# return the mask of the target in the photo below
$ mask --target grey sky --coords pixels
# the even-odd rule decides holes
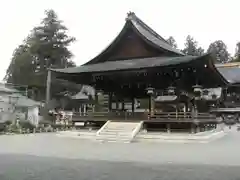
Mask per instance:
[[[1,55],[0,78],[3,78],[10,61],[13,51],[29,33],[32,28],[39,24],[44,15],[44,10],[52,8],[58,13],[59,17],[69,29],[69,33],[77,38],[77,41],[70,47],[75,56],[73,60],[79,65],[91,59],[105,48],[116,36],[120,31],[124,24],[127,11],[134,11],[139,18],[140,18],[161,35],[166,38],[171,35],[175,38],[178,44],[179,48],[183,48],[185,39],[188,34],[192,35],[204,49],[207,49],[209,44],[213,41],[218,40],[222,40],[227,44],[229,52],[234,54],[236,43],[240,40],[239,10],[240,3],[236,0],[151,0],[123,0],[119,1],[107,0],[45,0],[38,1],[34,0],[9,0],[7,1],[1,1],[0,10],[1,24],[0,33],[1,45],[0,43]]]

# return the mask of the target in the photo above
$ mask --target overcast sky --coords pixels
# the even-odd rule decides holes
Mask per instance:
[[[2,0],[0,7],[0,16],[1,20],[0,37],[1,41],[0,45],[1,55],[0,78],[3,78],[10,61],[13,51],[29,33],[34,26],[38,25],[43,17],[45,9],[54,9],[57,13],[59,17],[69,29],[69,34],[76,37],[77,41],[70,47],[74,54],[73,60],[79,65],[91,59],[104,49],[116,36],[120,31],[124,24],[126,15],[128,11],[134,11],[136,15],[151,27],[158,33],[165,38],[171,35],[176,39],[179,48],[183,48],[185,39],[188,34],[194,37],[204,49],[207,49],[209,44],[216,40],[222,40],[227,44],[229,52],[234,54],[236,44],[240,39],[239,7],[240,3],[236,0],[117,0],[30,0]]]

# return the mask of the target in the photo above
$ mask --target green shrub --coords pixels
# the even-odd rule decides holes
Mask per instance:
[[[12,121],[9,120],[4,122],[6,126],[7,125],[8,126],[12,124]]]
[[[8,126],[7,131],[10,132],[15,133],[19,133],[20,131],[20,129],[16,124],[12,124]]]
[[[36,129],[35,125],[34,125],[28,121],[19,121],[19,124],[20,128],[24,129],[28,129],[32,131],[35,127]]]
[[[0,123],[0,132],[1,132],[5,131],[6,125],[5,123]]]
[[[51,125],[53,124],[49,121],[43,121],[43,120],[39,122],[39,126],[44,127]]]

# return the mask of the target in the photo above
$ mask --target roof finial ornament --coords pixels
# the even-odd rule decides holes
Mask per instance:
[[[129,11],[127,14],[126,22],[127,20],[131,20],[135,14],[134,12]]]

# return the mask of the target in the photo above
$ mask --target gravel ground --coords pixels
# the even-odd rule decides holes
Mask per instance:
[[[240,157],[239,153],[240,145],[240,132],[233,131],[224,137],[213,142],[205,144],[155,143],[133,143],[129,144],[113,143],[104,143],[92,142],[84,140],[58,137],[54,134],[22,135],[4,136],[0,136],[1,147],[0,150],[0,180],[33,180],[55,180],[82,179],[87,180],[102,179],[100,180],[137,179],[155,180],[160,179],[166,180],[181,179],[185,180],[200,179],[221,179],[226,180],[231,179],[235,180],[240,179]]]

